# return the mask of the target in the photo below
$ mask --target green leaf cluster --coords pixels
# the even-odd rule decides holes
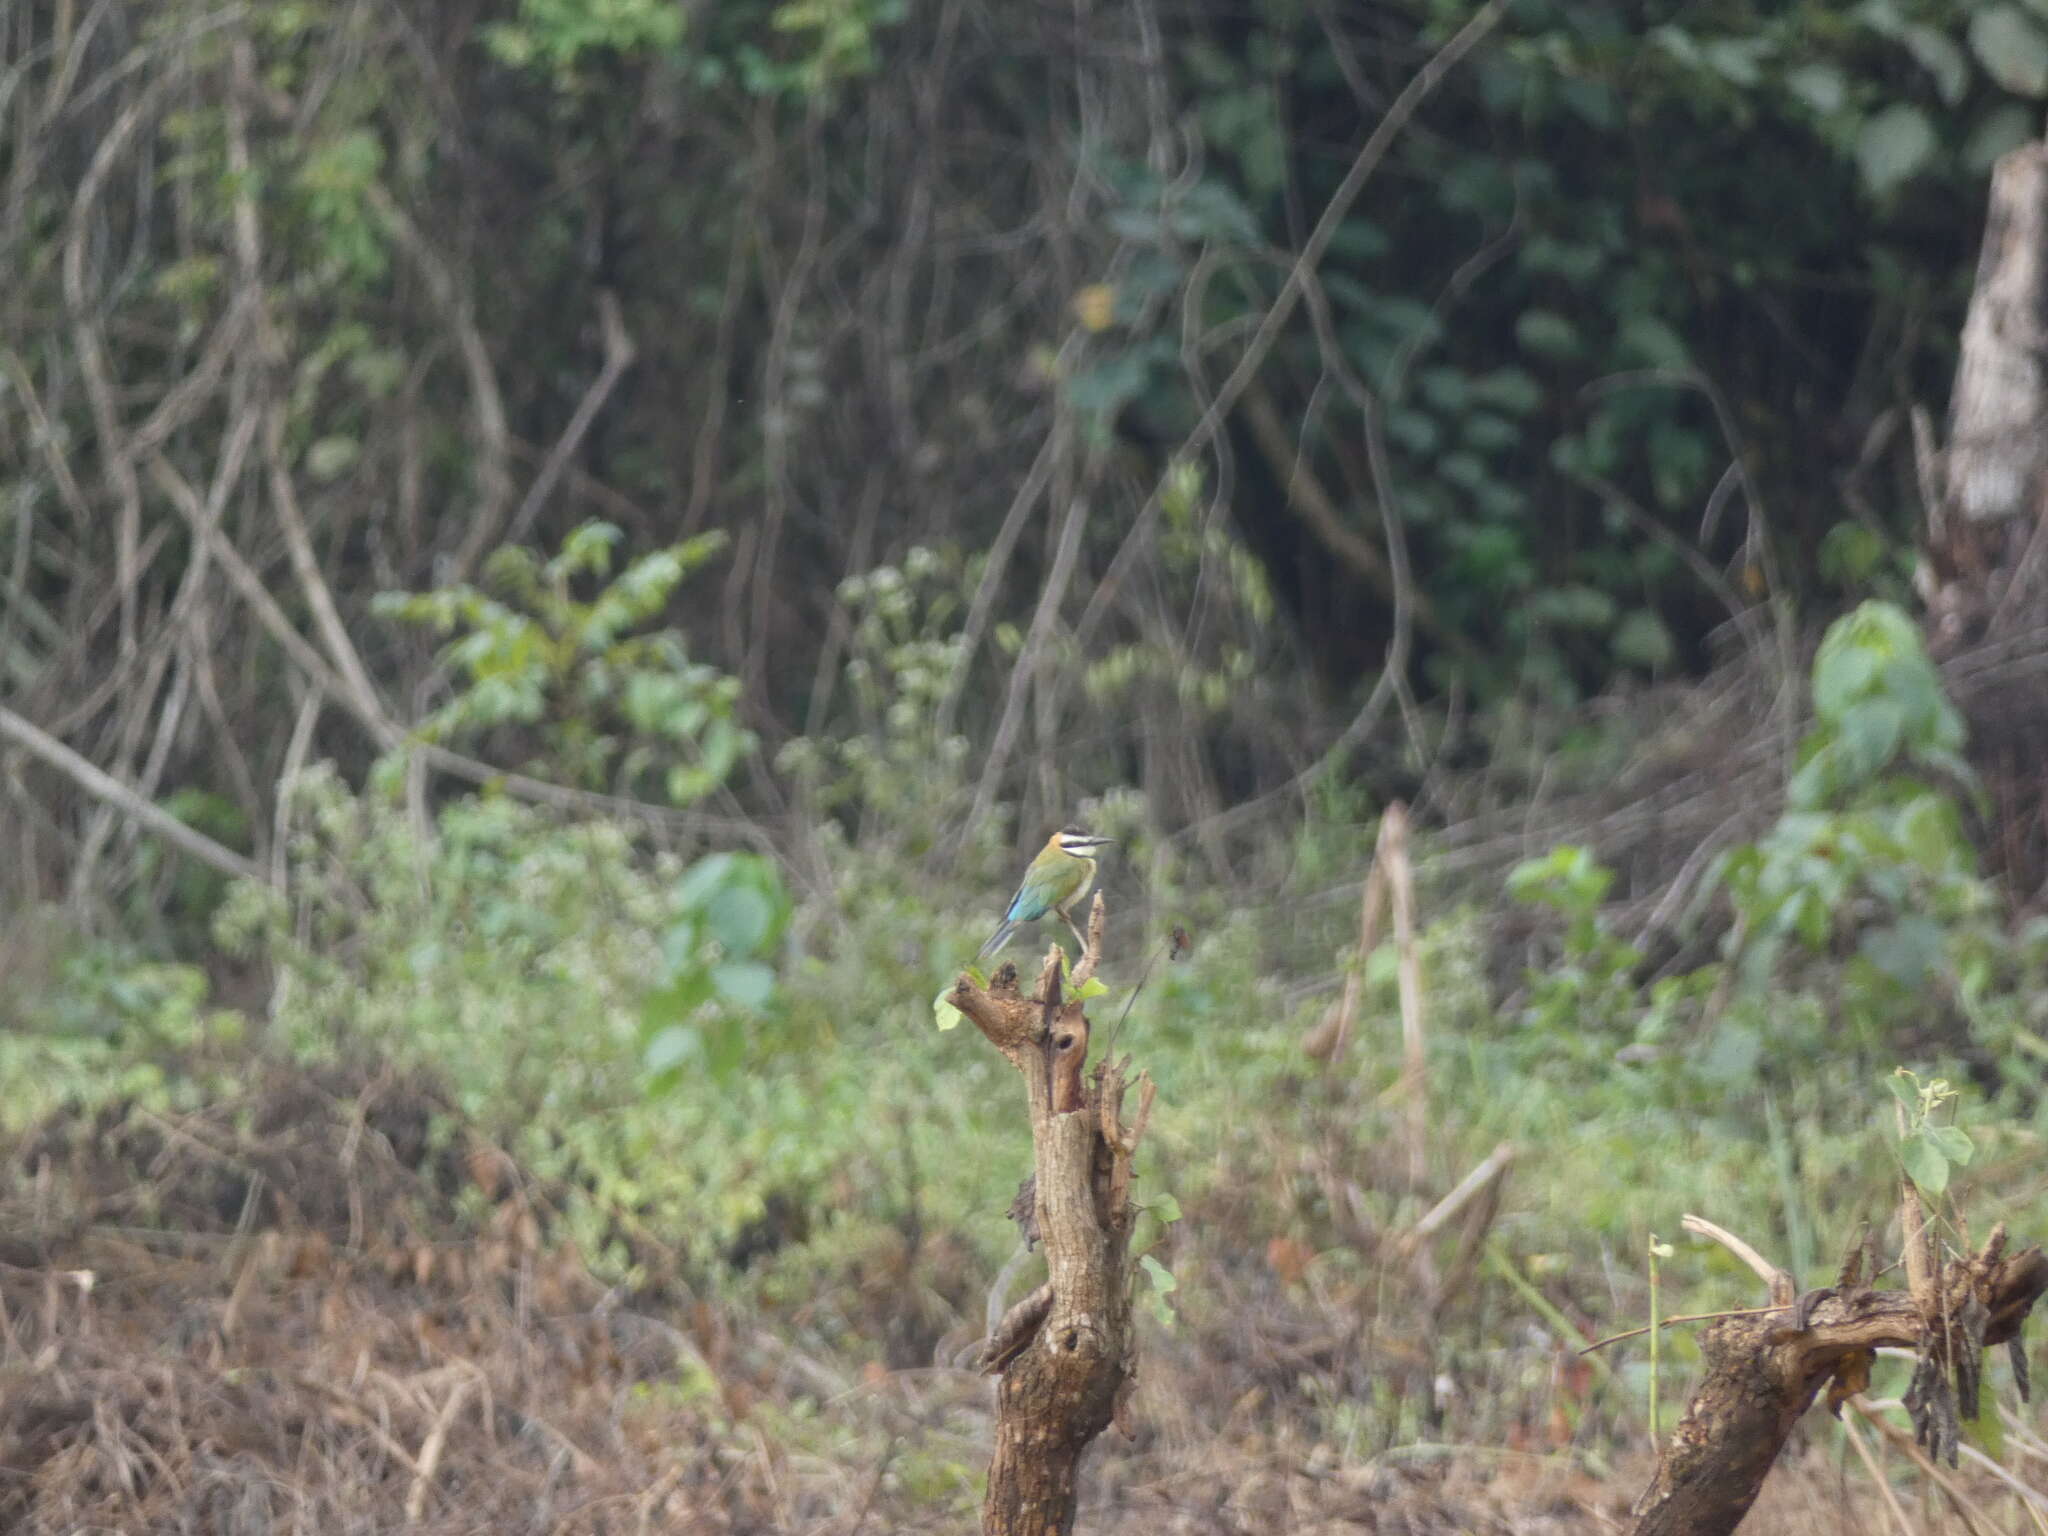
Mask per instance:
[[[1906,1174],[1925,1195],[1939,1198],[1947,1189],[1953,1168],[1969,1165],[1976,1151],[1971,1137],[1955,1123],[1942,1123],[1937,1118],[1958,1096],[1944,1079],[1925,1080],[1902,1066],[1885,1081],[1899,1107],[1901,1127],[1897,1152]]]
[[[720,853],[701,858],[675,885],[673,918],[661,936],[661,974],[639,1007],[645,1065],[652,1089],[664,1092],[692,1079],[725,1080],[747,1064],[754,1023],[774,1004],[777,987],[774,957],[790,915],[790,899],[773,862],[756,854]]]
[[[1975,785],[1962,756],[1962,720],[1945,696],[1913,621],[1895,605],[1873,599],[1831,625],[1815,658],[1812,681],[1815,725],[1802,744],[1785,811],[1762,838],[1725,854],[1718,869],[1741,923],[1732,939],[1748,985],[1763,986],[1789,942],[1818,953],[1844,932],[1854,935],[1864,964],[1855,978],[1910,989],[1945,970],[1956,924],[1990,909],[1951,789]]]
[[[529,727],[543,748],[531,766],[538,775],[623,795],[653,791],[677,806],[699,801],[722,786],[756,742],[738,722],[739,680],[690,658],[676,628],[635,633],[665,612],[678,586],[725,547],[723,534],[707,534],[640,556],[611,574],[620,529],[598,521],[574,530],[554,557],[543,561],[528,549],[502,548],[486,562],[486,581],[504,597],[462,583],[419,594],[387,593],[376,599],[377,613],[456,636],[442,654],[461,686],[422,722],[419,733],[430,742],[458,742],[506,727]]]

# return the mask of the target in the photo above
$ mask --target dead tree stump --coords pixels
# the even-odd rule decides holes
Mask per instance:
[[[1035,1159],[1025,1224],[1043,1243],[1049,1273],[1046,1283],[1010,1309],[982,1349],[982,1368],[999,1376],[996,1438],[983,1514],[984,1536],[1065,1536],[1074,1529],[1080,1460],[1089,1444],[1113,1421],[1120,1421],[1137,1377],[1131,1313],[1131,1162],[1151,1106],[1154,1085],[1141,1073],[1136,1123],[1126,1130],[1120,1119],[1129,1061],[1099,1064],[1091,1078],[1082,1076],[1090,1034],[1083,1002],[1064,995],[1060,954],[1056,946],[1041,972],[1035,996],[1021,994],[1014,966],[1003,965],[985,990],[963,974],[948,997],[1019,1070],[1026,1088]],[[1077,992],[1099,963],[1106,909],[1099,893],[1092,907],[1085,950],[1067,985]]]
[[[1937,474],[1929,474],[1925,556],[1919,584],[1927,606],[1929,647],[1940,657],[1987,637],[2040,623],[2048,596],[2048,546],[2044,546],[2044,498],[2048,498],[2048,243],[2048,144],[2036,141],[2002,155],[1993,170],[1985,232],[1950,402],[1949,437]]]
[[[2003,1223],[1976,1254],[1938,1262],[1916,1192],[1907,1187],[1901,1211],[1909,1289],[1878,1291],[1863,1283],[1863,1252],[1859,1242],[1833,1286],[1795,1298],[1791,1277],[1765,1263],[1745,1244],[1690,1216],[1686,1225],[1720,1239],[1755,1267],[1769,1286],[1772,1312],[1724,1317],[1701,1336],[1705,1375],[1663,1450],[1655,1477],[1637,1504],[1633,1536],[1726,1536],[1744,1518],[1798,1419],[1826,1384],[1831,1412],[1866,1385],[1874,1350],[1884,1346],[1916,1349],[1922,1360],[1906,1399],[1920,1439],[1934,1457],[1954,1461],[1959,1419],[1976,1417],[1982,1353],[1987,1346],[2007,1344],[2023,1391],[2027,1378],[2021,1333],[2027,1315],[2048,1285],[2048,1261],[2038,1246],[2009,1254]]]

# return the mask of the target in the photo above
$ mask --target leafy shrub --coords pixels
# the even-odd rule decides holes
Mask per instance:
[[[1927,776],[1964,788],[1976,782],[1960,755],[1964,734],[1910,618],[1889,602],[1869,601],[1830,627],[1816,657],[1812,678],[1816,725],[1802,744],[1783,815],[1759,842],[1732,850],[1719,864],[1738,921],[1729,941],[1745,983],[1755,988],[1768,980],[1789,943],[1817,953],[1844,935],[1856,939],[1859,962],[1847,969],[1854,999],[1871,1003],[1886,991],[1911,990],[1945,967],[1949,943],[1993,911],[1994,897],[1978,875],[1953,794]]]
[[[558,554],[544,563],[524,548],[501,548],[486,565],[486,580],[507,593],[504,601],[463,583],[421,594],[384,594],[375,605],[386,616],[459,634],[444,657],[464,686],[423,721],[419,733],[432,742],[456,741],[507,726],[532,727],[544,745],[532,771],[565,783],[635,795],[653,781],[674,804],[691,804],[722,786],[755,740],[735,719],[740,681],[689,659],[678,629],[631,633],[662,613],[680,584],[724,547],[723,534],[708,534],[636,558],[614,577],[610,568],[621,530],[607,523],[589,523],[571,533]],[[575,585],[584,579],[604,582],[587,601],[574,596]]]
[[[640,1007],[646,1063],[657,1091],[678,1086],[687,1075],[700,1074],[718,1083],[730,1079],[747,1058],[747,1024],[771,1005],[778,981],[772,964],[791,906],[775,866],[760,855],[725,853],[707,856],[691,867],[674,888],[676,915],[661,938],[662,971]]]
[[[88,1118],[110,1105],[133,1105],[158,1113],[192,1106],[223,1085],[213,1069],[220,1052],[241,1040],[247,1024],[237,1012],[207,1007],[208,979],[199,967],[150,959],[125,945],[72,933],[54,913],[20,913],[4,937],[10,989],[0,1004],[0,1075],[13,1087],[0,1106],[0,1133],[18,1134],[60,1110]]]

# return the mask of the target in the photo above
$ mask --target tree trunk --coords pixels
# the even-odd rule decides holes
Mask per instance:
[[[985,990],[963,975],[949,998],[1020,1071],[1026,1086],[1034,1142],[1034,1169],[1028,1197],[1020,1197],[1026,1232],[1043,1240],[1048,1270],[1047,1283],[1011,1309],[983,1347],[983,1370],[1000,1374],[996,1439],[983,1513],[984,1536],[1067,1536],[1075,1525],[1080,1460],[1088,1445],[1117,1418],[1135,1383],[1136,1357],[1130,1310],[1131,1159],[1152,1105],[1152,1084],[1141,1075],[1137,1122],[1128,1130],[1120,1123],[1128,1062],[1099,1064],[1089,1081],[1081,1077],[1090,1033],[1082,1002],[1063,998],[1059,952],[1053,950],[1032,998],[1018,992],[1014,967],[1005,965]],[[1096,895],[1085,950],[1071,977],[1076,992],[1093,976],[1100,954],[1106,907]]]
[[[2048,144],[2030,143],[2001,156],[1993,171],[1984,238],[1952,393],[1948,444],[1933,482],[1921,590],[1928,607],[1930,649],[1948,655],[1986,637],[2048,620],[2048,550],[2039,536],[2048,475],[2048,239]]]

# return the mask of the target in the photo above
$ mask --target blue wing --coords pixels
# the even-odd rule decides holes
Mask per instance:
[[[1006,912],[1005,921],[1011,924],[1034,921],[1044,915],[1052,906],[1051,893],[1047,884],[1036,883],[1028,876],[1020,886]]]

